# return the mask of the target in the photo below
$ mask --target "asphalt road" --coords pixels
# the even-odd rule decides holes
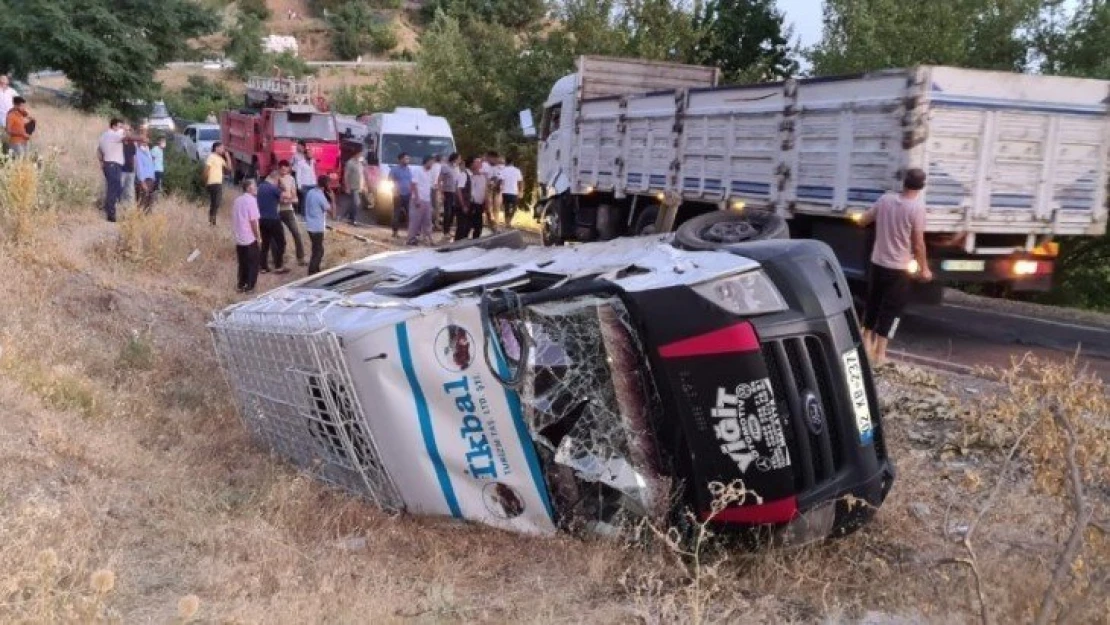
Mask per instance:
[[[1096,373],[1106,382],[1110,382],[1110,327],[1043,318],[954,304],[943,304],[935,306],[920,306],[908,311],[902,321],[891,347],[896,357],[901,353],[924,364],[954,364],[957,369],[980,366],[1004,368],[1027,353],[1046,360],[1061,361],[1078,356],[1081,363]]]

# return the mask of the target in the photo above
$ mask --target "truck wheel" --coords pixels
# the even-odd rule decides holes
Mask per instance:
[[[652,235],[656,233],[656,222],[659,211],[659,206],[649,206],[643,210],[636,220],[633,229],[633,234],[639,236],[648,235]]]
[[[596,227],[598,232],[599,239],[603,241],[610,240],[618,236],[620,211],[617,206],[610,204],[600,204],[597,209]]]
[[[782,217],[766,211],[751,210],[741,213],[730,211],[716,211],[697,216],[683,223],[677,230],[675,236],[675,243],[677,247],[690,250],[712,250],[733,244],[764,240],[789,238],[787,223]]]
[[[561,201],[557,199],[548,202],[543,210],[541,221],[541,239],[544,246],[555,246],[563,244],[561,217],[560,215]]]

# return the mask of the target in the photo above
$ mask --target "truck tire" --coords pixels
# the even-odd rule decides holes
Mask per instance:
[[[596,226],[599,240],[605,241],[613,239],[619,234],[618,230],[620,225],[619,220],[621,211],[618,206],[610,204],[600,204],[597,208]]]
[[[730,211],[716,211],[697,216],[683,223],[675,232],[675,245],[680,248],[690,250],[714,250],[728,245],[762,240],[781,239],[789,239],[788,225],[782,217],[766,211],[750,210],[742,213]]]
[[[541,241],[544,246],[552,246],[563,245],[564,241],[562,235],[561,210],[561,200],[557,198],[547,202],[543,210],[540,222],[541,228]]]
[[[636,220],[633,227],[633,234],[639,236],[652,235],[656,233],[655,225],[659,212],[659,207],[654,205],[644,208]]]

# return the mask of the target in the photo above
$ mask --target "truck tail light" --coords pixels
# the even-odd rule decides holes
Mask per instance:
[[[1030,276],[1047,275],[1052,273],[1053,267],[1052,262],[1031,260],[1017,260],[1012,264],[1011,273],[1016,277],[1023,277]]]

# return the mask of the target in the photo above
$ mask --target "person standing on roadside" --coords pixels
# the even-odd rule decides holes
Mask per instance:
[[[381,181],[382,173],[378,158],[370,152],[365,159],[364,174],[364,199],[363,206],[368,215],[372,216],[371,221],[376,222],[376,218],[377,190]]]
[[[154,163],[146,137],[140,137],[136,140],[137,148],[135,162],[135,171],[138,194],[138,205],[147,212],[151,210],[153,202],[153,195],[155,180]]]
[[[299,266],[305,266],[305,251],[294,211],[294,207],[297,200],[297,184],[292,172],[290,165],[287,161],[281,160],[278,165],[279,173],[278,184],[283,196],[279,208],[280,217],[284,225],[289,231],[293,240],[296,260]]]
[[[124,143],[124,162],[122,170],[121,186],[122,190],[121,197],[121,201],[125,203],[134,203],[136,199],[136,189],[135,160],[137,151],[136,140],[135,136],[129,136]]]
[[[324,250],[323,244],[327,217],[335,217],[332,206],[325,192],[328,182],[328,176],[320,176],[316,184],[306,194],[304,207],[305,227],[309,237],[311,248],[310,258],[308,266],[308,275],[312,275],[320,271]]]
[[[407,217],[411,199],[412,172],[409,166],[409,157],[405,152],[398,155],[398,164],[390,168],[389,178],[394,185],[392,228],[392,236],[396,239],[401,222]]]
[[[235,240],[238,265],[237,292],[248,293],[255,289],[259,270],[260,253],[259,242],[261,238],[260,227],[260,216],[256,197],[258,184],[252,179],[244,179],[241,184],[242,194],[233,202],[231,219],[233,233]]]
[[[10,86],[10,78],[5,74],[0,74],[0,120],[6,120],[8,114],[14,106],[14,98],[20,95],[15,89]]]
[[[432,164],[430,172],[432,179],[433,186],[432,193],[432,224],[434,230],[442,215],[442,203],[441,192],[439,184],[439,179],[443,164],[441,155],[437,154],[432,157]]]
[[[344,165],[343,186],[349,203],[347,219],[349,225],[354,226],[359,215],[364,185],[364,176],[362,162],[362,145],[356,145],[353,153]]]
[[[13,107],[8,111],[5,121],[5,128],[7,136],[8,147],[13,157],[23,157],[28,154],[30,137],[33,127],[34,119],[27,110],[25,98],[16,95],[13,99]]]
[[[269,262],[272,259],[274,273],[281,274],[288,273],[289,269],[284,266],[285,243],[284,228],[280,215],[279,206],[282,200],[282,193],[278,185],[278,175],[276,170],[258,185],[256,197],[259,211],[259,225],[261,242],[260,257],[260,273],[270,273]]]
[[[924,170],[913,168],[905,173],[902,193],[889,193],[880,198],[860,219],[859,223],[864,226],[874,223],[876,236],[871,258],[868,290],[863,327],[864,344],[874,365],[881,365],[885,361],[888,342],[894,338],[903,310],[908,302],[914,275],[926,282],[931,281],[933,276],[928,264],[924,235],[926,209],[919,196],[927,181]]]
[[[488,178],[482,172],[483,160],[479,157],[473,157],[470,161],[465,183],[458,191],[458,201],[461,208],[457,216],[457,222],[455,240],[460,241],[469,237],[476,239],[480,237],[483,229],[483,219],[489,210]]]
[[[499,173],[501,192],[503,217],[506,228],[510,228],[519,200],[523,178],[521,170],[517,168],[511,159],[506,159],[505,164]]]
[[[167,142],[165,136],[161,136],[157,141],[154,147],[150,150],[153,160],[154,168],[155,190],[161,192],[163,188],[165,157],[165,150]]]
[[[121,194],[122,167],[124,162],[123,143],[124,139],[123,122],[117,118],[111,118],[109,128],[102,133],[98,140],[97,155],[105,181],[105,197],[103,209],[108,222],[116,222],[116,210]]]
[[[304,141],[300,141],[297,145],[292,165],[293,174],[297,185],[298,194],[297,213],[304,215],[304,206],[308,191],[317,186],[317,178],[315,170],[315,162]]]
[[[209,220],[211,225],[216,225],[216,217],[222,201],[222,194],[225,172],[230,172],[230,166],[225,157],[225,148],[221,142],[215,142],[209,155],[206,160],[203,173],[203,178],[209,198]]]
[[[459,163],[460,159],[458,153],[451,153],[440,171],[438,182],[439,189],[442,195],[442,214],[443,242],[447,242],[450,235],[457,211],[457,195],[459,187],[459,178],[461,174],[459,170]]]
[[[432,229],[433,200],[435,189],[435,179],[433,175],[434,158],[429,156],[424,159],[422,167],[412,172],[411,194],[413,201],[408,223],[408,234],[407,245],[417,245],[422,242],[432,244]]]

